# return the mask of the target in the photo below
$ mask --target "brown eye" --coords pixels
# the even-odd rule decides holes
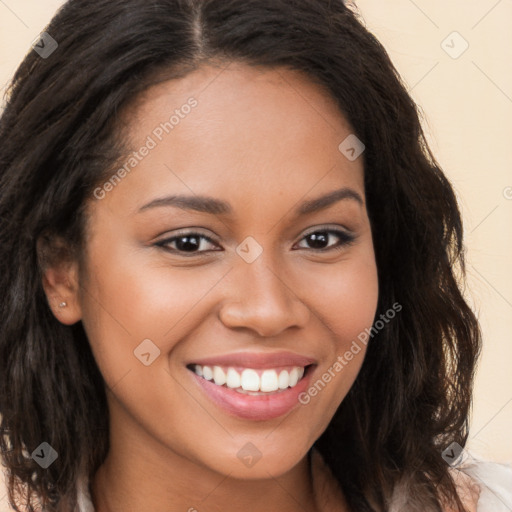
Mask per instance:
[[[349,245],[355,241],[355,236],[340,230],[324,229],[326,230],[317,230],[306,235],[301,241],[306,240],[309,246],[305,249],[320,251],[338,250]],[[329,246],[330,241],[334,238],[338,238],[338,243]]]
[[[194,232],[185,232],[158,242],[155,245],[171,252],[176,253],[180,253],[184,255],[192,255],[201,254],[212,251],[209,249],[204,249],[209,245],[217,246],[210,238],[202,234]]]

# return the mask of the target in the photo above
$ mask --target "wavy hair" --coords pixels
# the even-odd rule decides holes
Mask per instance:
[[[32,50],[19,66],[10,85],[0,123],[0,375],[1,446],[11,504],[32,511],[39,501],[49,510],[74,509],[77,477],[84,472],[91,477],[102,463],[109,447],[105,384],[93,356],[81,322],[69,327],[58,322],[51,312],[41,283],[44,266],[60,258],[83,258],[87,247],[85,206],[96,186],[108,178],[126,153],[120,113],[154,82],[182,77],[204,63],[237,61],[253,66],[298,69],[330,94],[365,146],[364,180],[379,277],[378,317],[397,301],[403,308],[398,316],[370,339],[361,372],[316,445],[354,510],[365,512],[387,511],[399,486],[407,491],[407,510],[441,511],[445,502],[465,511],[441,452],[453,441],[466,445],[475,367],[482,346],[479,323],[463,297],[465,275],[462,219],[453,190],[424,140],[420,113],[382,45],[365,27],[359,15],[340,0],[69,0],[45,29],[58,43],[58,48],[45,60]],[[29,456],[45,440],[58,452],[58,459],[45,470]]]

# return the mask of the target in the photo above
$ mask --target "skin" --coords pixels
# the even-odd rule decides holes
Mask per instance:
[[[267,70],[234,63],[225,68],[206,65],[181,79],[163,82],[153,87],[124,113],[132,148],[136,152],[159,124],[193,95],[199,104],[102,200],[90,198],[88,236],[84,269],[75,262],[50,267],[44,274],[44,286],[58,320],[69,326],[81,319],[108,390],[111,449],[91,485],[97,511],[208,511],[324,510],[326,497],[314,489],[312,476],[328,490],[334,486],[327,476],[309,472],[307,452],[326,427],[356,378],[364,358],[365,346],[307,406],[298,404],[288,415],[266,421],[242,420],[223,411],[204,394],[185,365],[191,360],[235,352],[275,352],[284,350],[312,357],[318,362],[311,380],[315,382],[373,321],[377,307],[378,283],[371,229],[365,203],[363,156],[350,162],[337,147],[353,131],[327,92],[296,71],[281,69]],[[137,211],[152,200],[172,194],[208,195],[231,203],[231,215],[215,215],[166,206]],[[175,235],[182,228],[211,237],[213,244],[201,238],[202,257],[176,254],[154,244]],[[344,187],[354,190],[363,200],[342,199],[325,209],[300,217],[293,216],[298,204]],[[330,228],[350,232],[356,237],[353,243],[334,250],[341,240],[332,233],[324,244],[332,249],[322,252],[305,235]],[[142,365],[133,352],[143,339],[151,339],[161,352],[150,366]],[[264,251],[250,264],[236,253],[237,246],[250,235]],[[263,454],[255,465],[246,468],[236,454],[249,441]],[[55,306],[64,299],[68,307]],[[177,250],[175,241],[166,246]]]

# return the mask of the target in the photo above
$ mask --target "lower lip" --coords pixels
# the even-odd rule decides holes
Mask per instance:
[[[304,377],[293,387],[277,393],[265,395],[247,395],[226,387],[217,385],[201,377],[189,370],[198,383],[212,401],[229,414],[245,419],[256,421],[263,421],[273,419],[281,416],[291,411],[295,406],[299,405],[298,396],[307,389],[310,378],[313,368],[310,367]]]

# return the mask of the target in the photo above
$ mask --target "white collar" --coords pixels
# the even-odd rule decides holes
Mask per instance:
[[[89,486],[89,478],[84,474],[77,480],[77,492],[78,512],[95,512],[94,507],[91,496]]]

